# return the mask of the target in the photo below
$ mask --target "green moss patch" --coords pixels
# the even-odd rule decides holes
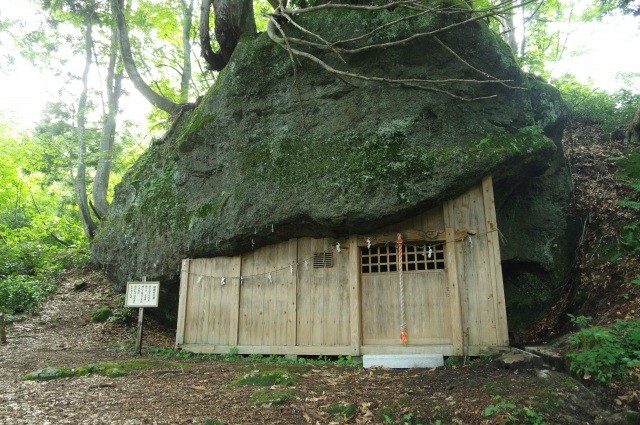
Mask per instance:
[[[61,368],[48,367],[29,373],[22,378],[25,380],[43,380],[43,381],[74,376],[73,372],[67,369]]]
[[[95,322],[104,322],[106,321],[113,316],[113,312],[109,306],[105,305],[100,307],[92,313],[92,320]]]
[[[250,405],[266,405],[279,406],[283,404],[289,398],[294,396],[295,394],[293,390],[270,390],[262,389],[254,392],[249,396],[248,403]]]
[[[340,402],[329,405],[323,410],[332,415],[336,421],[342,421],[351,418],[355,415],[357,410],[357,406],[352,403],[348,403]]]
[[[74,368],[58,368],[48,367],[26,374],[22,380],[37,380],[41,381],[62,378],[87,376],[93,374],[101,374],[108,377],[118,377],[126,375],[130,371],[144,369],[160,365],[174,367],[182,367],[177,363],[143,359],[130,360],[115,362],[116,361],[103,362],[81,365]]]
[[[234,384],[238,385],[255,386],[264,386],[281,385],[286,386],[293,385],[296,381],[295,376],[290,371],[283,369],[276,370],[263,371],[255,370],[235,380]]]

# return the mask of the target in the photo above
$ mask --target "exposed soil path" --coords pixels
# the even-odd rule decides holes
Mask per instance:
[[[101,361],[118,361],[126,363],[139,358],[130,354],[135,330],[120,323],[94,323],[90,314],[101,305],[111,303],[114,295],[104,276],[96,271],[84,271],[82,275],[68,275],[38,313],[10,326],[8,344],[0,346],[0,424],[187,424],[222,423],[226,424],[425,423],[491,424],[500,423],[535,423],[536,418],[553,424],[572,423],[596,423],[598,417],[606,414],[593,394],[570,377],[553,371],[540,375],[534,371],[514,371],[499,368],[490,362],[431,370],[366,370],[360,367],[333,365],[284,364],[251,361],[167,358],[146,354],[140,359],[149,361],[143,368],[115,378],[95,373],[88,376],[62,378],[46,381],[23,381],[24,374],[48,367],[75,367]],[[272,385],[264,387],[237,385],[236,380],[256,370],[290,376],[295,381],[287,385]],[[151,323],[145,334],[145,347],[152,346],[170,348],[173,344],[173,333]],[[73,281],[79,277],[88,281],[87,289],[78,292],[73,289]],[[283,398],[272,404],[261,404],[255,397]]]

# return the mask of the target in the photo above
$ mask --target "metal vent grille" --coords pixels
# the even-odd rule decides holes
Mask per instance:
[[[314,253],[313,258],[313,268],[333,268],[333,252],[321,252],[319,253]]]

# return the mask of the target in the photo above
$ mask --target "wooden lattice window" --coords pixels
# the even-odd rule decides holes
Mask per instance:
[[[432,243],[403,244],[403,271],[445,270],[444,241],[436,241]],[[375,273],[398,272],[397,252],[397,248],[395,244],[386,245],[374,246],[369,248],[365,247],[361,248],[361,261],[362,273]]]
[[[313,268],[333,268],[333,252],[321,252],[319,253],[314,253],[313,258]]]

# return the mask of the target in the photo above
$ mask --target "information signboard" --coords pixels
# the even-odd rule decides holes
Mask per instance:
[[[158,307],[159,297],[159,290],[160,282],[148,281],[141,282],[127,282],[126,297],[125,307],[134,308],[138,307],[142,308],[149,307]]]

